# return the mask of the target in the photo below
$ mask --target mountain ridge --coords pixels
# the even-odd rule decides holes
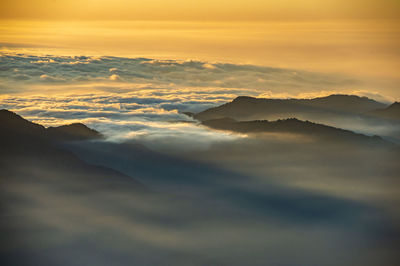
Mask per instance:
[[[356,115],[378,109],[387,107],[387,105],[368,98],[352,95],[333,94],[329,96],[310,99],[280,99],[258,98],[247,96],[239,96],[231,101],[220,106],[208,109],[194,115],[196,119],[202,121],[219,118],[230,117],[239,120],[279,119],[284,118],[297,117],[306,120],[312,120],[317,117],[334,117],[341,116]]]
[[[29,121],[25,119],[21,116],[11,111],[4,109],[0,110],[0,120],[2,129],[17,134],[25,134],[42,138],[50,138],[54,140],[61,141],[81,140],[98,139],[103,138],[102,134],[95,130],[90,128],[85,125],[81,123],[76,123],[54,127],[50,127],[46,128],[39,124]]]
[[[370,116],[378,118],[393,120],[399,120],[400,122],[400,102],[394,102],[394,103],[387,107],[386,108],[374,110],[366,113],[367,116]]]
[[[11,176],[20,176],[20,173],[26,171],[31,168],[41,173],[52,173],[52,178],[66,184],[74,189],[79,189],[87,185],[101,189],[112,189],[116,188],[123,189],[136,189],[145,190],[145,186],[133,178],[123,174],[113,169],[87,163],[79,158],[73,153],[65,149],[58,144],[59,141],[76,140],[70,138],[79,136],[79,134],[65,135],[58,135],[60,130],[56,130],[56,135],[50,131],[50,135],[44,126],[28,121],[17,114],[4,109],[0,111],[0,159],[0,173],[3,181]],[[87,131],[87,127],[82,124],[77,127],[93,134],[93,130]],[[61,128],[61,132],[66,129],[72,129],[68,124],[65,128]],[[38,175],[37,180],[41,180],[42,175]],[[29,182],[29,177],[25,177],[27,182]],[[80,135],[79,140],[84,140]],[[21,181],[25,179],[21,177]]]
[[[288,133],[309,136],[326,139],[337,139],[345,141],[364,142],[387,144],[391,143],[386,141],[379,136],[368,136],[343,129],[307,121],[303,121],[296,118],[292,118],[273,121],[264,120],[242,121],[237,121],[231,118],[220,118],[211,120],[203,121],[202,124],[208,127],[219,130],[226,130],[239,133]]]

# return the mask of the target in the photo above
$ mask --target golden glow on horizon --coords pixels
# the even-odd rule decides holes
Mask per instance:
[[[145,1],[127,0],[82,0],[78,1],[66,0],[2,0],[0,11],[0,51],[12,51],[26,53],[64,55],[83,55],[135,57],[145,57],[161,59],[197,60],[213,62],[225,62],[264,65],[275,67],[292,68],[323,72],[339,72],[364,78],[380,79],[376,86],[389,86],[392,91],[398,88],[400,61],[400,2],[396,0],[302,0],[229,0],[149,0]],[[119,79],[116,75],[110,79]]]
[[[289,68],[297,68],[321,71],[332,71],[371,76],[398,77],[400,65],[400,30],[396,21],[358,21],[265,22],[182,22],[136,21],[3,21],[0,27],[0,41],[3,45],[3,51],[12,50],[30,53],[34,52],[61,55],[93,55],[102,56],[106,55],[130,57],[144,57],[168,59],[191,59],[215,62],[247,63]]]

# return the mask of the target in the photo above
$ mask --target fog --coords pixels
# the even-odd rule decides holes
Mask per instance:
[[[1,264],[10,265],[286,265],[397,265],[399,261],[400,215],[399,210],[399,146],[392,141],[397,135],[399,123],[380,120],[363,120],[361,116],[350,116],[345,119],[324,119],[316,117],[314,121],[372,135],[379,134],[385,138],[359,142],[355,134],[352,142],[340,135],[330,139],[313,134],[269,133],[239,133],[210,129],[182,111],[196,112],[228,102],[242,94],[254,96],[267,95],[294,95],[296,85],[315,96],[325,95],[319,87],[325,84],[333,90],[338,86],[355,85],[354,81],[315,73],[241,65],[217,64],[212,67],[201,62],[154,61],[147,59],[45,57],[15,56],[2,66],[2,90],[7,93],[0,97],[0,107],[12,110],[31,120],[50,127],[80,121],[104,134],[102,140],[55,142],[31,136],[31,132],[7,133],[7,128],[0,122],[0,200],[2,213],[0,251]],[[274,78],[273,82],[257,78],[262,76]],[[275,84],[270,91],[259,87]],[[196,87],[189,82],[196,77]],[[126,64],[131,68],[120,70]]]
[[[399,229],[398,162],[399,151],[396,146],[384,147],[336,142],[328,143],[302,135],[253,135],[232,141],[216,142],[206,150],[181,153],[151,150],[137,143],[119,143],[97,142],[68,144],[68,148],[89,162],[114,168],[135,178],[157,192],[152,197],[116,193],[107,198],[107,204],[113,204],[111,221],[101,215],[97,219],[90,214],[91,223],[104,223],[123,232],[124,237],[113,237],[113,246],[120,242],[130,255],[126,255],[128,260],[143,258],[147,263],[149,254],[154,254],[154,263],[185,265],[219,264],[224,265],[243,265],[250,260],[256,265],[290,265],[334,265],[351,263],[355,265],[379,265],[383,262],[392,263],[397,260]],[[125,206],[122,213],[113,213],[118,209],[114,205],[122,202]],[[134,243],[146,241],[140,249]],[[84,198],[79,205],[83,202],[94,200]],[[104,237],[104,233],[99,233],[99,238]],[[99,212],[109,212],[108,208]]]
[[[124,144],[89,142],[85,144],[68,144],[69,148],[90,162],[110,166],[133,177],[143,183],[150,191],[100,188],[95,185],[83,185],[70,179],[72,171],[44,161],[24,163],[26,167],[8,172],[15,174],[8,177],[11,181],[2,187],[2,198],[6,205],[2,228],[7,234],[1,252],[14,265],[25,262],[58,265],[110,265],[150,264],[199,265],[209,264],[228,265],[242,265],[250,261],[255,265],[334,265],[351,263],[355,265],[377,265],[394,263],[397,257],[399,230],[397,207],[398,202],[397,149],[389,149],[341,145],[337,143],[325,145],[293,136],[269,138],[255,136],[244,140],[217,144],[205,151],[179,156],[155,152],[137,144]]]
[[[153,151],[137,143],[93,142],[62,144],[89,163],[111,167],[134,178],[145,186],[145,190],[113,188],[79,181],[79,169],[59,166],[61,162],[27,158],[10,158],[22,162],[23,168],[6,167],[7,185],[1,187],[2,201],[5,205],[1,231],[6,234],[1,249],[2,258],[15,265],[30,263],[58,265],[129,265],[133,264],[194,265],[242,265],[251,261],[253,265],[336,265],[340,264],[369,265],[393,264],[397,259],[399,230],[398,195],[398,147],[350,145],[343,143],[323,143],[319,140],[293,135],[263,135],[250,135],[234,141],[216,142],[205,150],[195,150],[179,154]]]

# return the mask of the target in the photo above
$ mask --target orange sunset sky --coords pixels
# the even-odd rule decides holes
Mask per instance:
[[[0,11],[0,47],[3,52],[22,52],[29,53],[71,55],[108,55],[130,57],[146,57],[166,59],[189,59],[220,62],[245,63],[287,68],[294,68],[322,72],[345,73],[362,79],[376,87],[382,88],[386,94],[397,96],[397,90],[400,78],[398,71],[400,67],[400,2],[396,0],[357,0],[353,1],[337,0],[306,0],[302,1],[288,0],[273,1],[253,0],[222,0],[218,1],[166,0],[131,1],[127,0],[83,0],[79,1],[55,0],[2,0]]]

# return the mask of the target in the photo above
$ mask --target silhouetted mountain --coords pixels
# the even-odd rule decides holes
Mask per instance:
[[[375,117],[379,118],[396,120],[400,120],[400,102],[396,102],[386,108],[374,110],[366,113],[366,115]]]
[[[273,121],[262,120],[248,121],[237,121],[231,118],[222,118],[220,119],[216,119],[203,121],[202,124],[214,129],[225,130],[242,133],[283,133],[298,134],[320,138],[324,138],[358,142],[359,141],[378,142],[382,144],[387,143],[378,136],[371,137],[355,133],[354,132],[307,121],[302,121],[295,118]]]
[[[46,128],[41,125],[33,123],[24,119],[20,116],[13,112],[3,109],[1,110],[0,111],[0,126],[3,132],[4,131],[17,133],[20,132],[24,132],[24,134],[35,135],[44,134]]]
[[[70,152],[61,148],[57,143],[58,140],[81,140],[94,137],[99,137],[99,133],[81,124],[70,125],[51,129],[49,134],[43,126],[33,123],[12,112],[5,110],[0,110],[0,165],[2,165],[0,175],[3,181],[8,178],[15,176],[21,177],[20,173],[29,168],[37,182],[46,175],[50,175],[53,181],[57,181],[78,187],[83,190],[91,190],[95,188],[108,189],[118,187],[121,189],[132,188],[139,188],[143,186],[132,178],[112,169],[91,165],[86,163],[78,158]],[[34,171],[44,174],[35,176]],[[31,180],[28,175],[26,180]]]
[[[286,118],[295,117],[309,120],[354,115],[385,107],[386,105],[367,98],[353,95],[331,95],[331,96],[309,99],[272,99],[256,98],[244,96],[239,96],[231,102],[217,107],[206,110],[195,115],[195,118],[201,121],[220,118],[229,117],[238,120],[247,120],[270,119]]]
[[[89,128],[85,125],[81,123],[75,123],[73,124],[60,126],[58,127],[50,127],[46,129],[48,135],[53,138],[55,139],[62,140],[80,140],[97,139],[102,138],[102,135],[97,131]]]
[[[46,128],[41,125],[31,122],[12,112],[4,109],[0,111],[0,121],[1,125],[2,133],[14,134],[16,136],[20,134],[34,136],[42,138],[48,138],[61,141],[78,140],[98,139],[102,137],[100,133],[95,130],[89,128],[85,125],[81,123],[77,123],[56,127],[52,127]]]

